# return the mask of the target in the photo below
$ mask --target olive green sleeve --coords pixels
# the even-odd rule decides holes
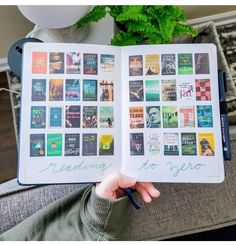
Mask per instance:
[[[119,240],[122,238],[122,234],[126,227],[127,220],[130,204],[126,196],[116,200],[102,198],[96,195],[94,187],[89,185],[69,195],[59,199],[34,214],[24,221],[0,236],[0,240],[10,241],[11,240],[17,241],[24,240],[36,240],[57,241],[62,240],[66,241],[71,240],[78,241],[91,240],[95,241],[102,240]]]

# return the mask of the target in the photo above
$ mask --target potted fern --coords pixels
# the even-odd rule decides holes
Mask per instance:
[[[88,13],[76,23],[76,28],[84,27],[92,22],[96,22],[103,18],[108,14],[113,18],[118,28],[111,40],[111,45],[120,46],[142,44],[159,44],[170,43],[177,36],[188,34],[192,36],[197,36],[197,30],[190,26],[184,24],[187,18],[182,8],[178,6],[139,6],[124,6],[118,5],[106,6],[102,6],[96,6]]]

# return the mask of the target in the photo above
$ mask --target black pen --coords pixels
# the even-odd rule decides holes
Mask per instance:
[[[227,112],[228,114],[226,99],[225,100],[226,84],[225,85],[226,80],[225,73],[218,71],[219,86],[219,90],[220,108],[220,117],[222,133],[223,151],[223,155],[225,160],[231,160],[231,150],[230,139],[229,128],[228,119]]]

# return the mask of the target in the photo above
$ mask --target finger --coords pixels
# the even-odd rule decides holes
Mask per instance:
[[[139,182],[140,185],[144,188],[145,188],[145,189],[149,194],[151,196],[155,198],[158,198],[160,195],[159,189],[158,191],[155,186],[151,183],[145,182]]]
[[[132,177],[127,176],[121,173],[120,173],[119,177],[119,181],[118,185],[122,188],[126,188],[133,187],[136,183],[136,179]]]
[[[152,199],[149,194],[143,186],[142,186],[138,183],[135,185],[135,189],[141,194],[143,201],[148,202],[146,203],[150,203],[152,200]]]

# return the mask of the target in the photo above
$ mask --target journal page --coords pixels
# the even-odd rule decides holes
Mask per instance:
[[[18,175],[19,182],[23,184],[92,182],[101,181],[108,173],[120,169],[121,157],[121,129],[120,125],[121,103],[120,97],[121,92],[120,75],[120,48],[98,45],[42,43],[29,43],[24,46],[23,65],[20,140],[20,145]]]
[[[139,181],[156,182],[221,182],[224,178],[224,168],[221,133],[218,87],[216,46],[210,44],[173,44],[169,45],[144,45],[122,48],[122,57],[123,115],[122,127],[123,131],[123,160],[122,173],[136,177]]]

